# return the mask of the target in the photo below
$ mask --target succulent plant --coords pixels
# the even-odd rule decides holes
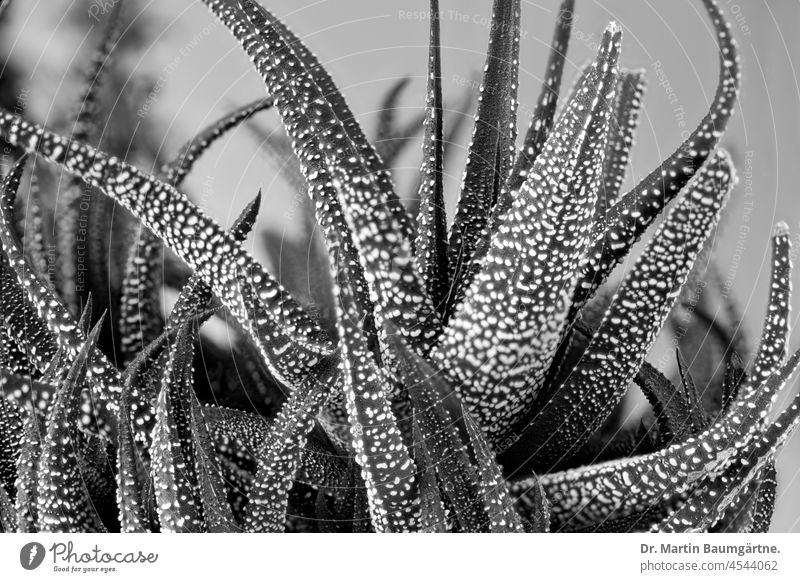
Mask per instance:
[[[90,144],[104,111],[96,94],[116,43],[121,1],[111,12],[72,131],[51,131],[10,110],[0,110],[0,135],[20,156],[4,177],[0,221],[3,325],[0,335],[0,524],[4,531],[479,531],[766,531],[776,495],[774,455],[800,419],[797,398],[772,421],[768,415],[776,396],[797,368],[800,353],[786,360],[790,278],[789,236],[785,225],[775,227],[769,307],[753,369],[744,371],[742,340],[699,308],[684,345],[703,327],[714,327],[725,375],[692,373],[680,357],[678,386],[645,360],[662,329],[674,319],[686,280],[703,275],[698,261],[736,179],[732,159],[718,145],[737,98],[740,71],[736,43],[715,1],[702,0],[716,32],[720,55],[719,84],[709,111],[685,142],[629,192],[621,191],[638,120],[645,74],[620,67],[621,29],[610,23],[596,54],[558,110],[575,0],[562,1],[541,94],[520,149],[516,145],[520,1],[495,0],[485,70],[457,209],[450,225],[444,209],[443,173],[449,132],[444,129],[438,0],[431,0],[429,69],[416,221],[403,205],[392,184],[390,163],[415,125],[398,128],[390,112],[383,116],[374,148],[330,77],[307,47],[273,14],[253,0],[202,0],[237,40],[264,81],[266,94],[206,128],[154,175]],[[211,142],[268,108],[277,110],[287,137],[266,136],[263,146],[311,204],[307,244],[275,248],[280,279],[257,262],[241,244],[255,224],[260,193],[227,232],[181,191],[184,179]],[[121,268],[88,261],[97,278],[86,289],[74,283],[85,258],[74,246],[83,214],[97,213],[89,228],[98,230],[113,208],[108,199],[127,210],[129,238],[115,243],[89,232],[90,257],[127,252]],[[650,402],[652,412],[634,429],[622,427],[615,414],[634,381]],[[74,176],[63,196],[47,195],[39,182],[40,162],[53,163]],[[666,214],[641,254],[615,288],[606,281],[660,215]],[[216,315],[239,334],[228,351],[199,333],[203,323]],[[57,271],[48,270],[46,212],[54,221]],[[161,316],[160,295],[164,286],[179,286],[180,295],[166,318]],[[162,245],[177,257],[162,277]],[[385,99],[388,109],[406,85],[402,80]]]

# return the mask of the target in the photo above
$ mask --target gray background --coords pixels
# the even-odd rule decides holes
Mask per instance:
[[[718,237],[715,255],[746,316],[745,325],[750,338],[757,339],[765,306],[769,268],[769,235],[776,220],[787,220],[800,249],[800,207],[796,190],[800,174],[800,86],[798,82],[800,4],[797,0],[720,0],[740,43],[744,64],[742,100],[724,142],[737,161],[741,183],[726,211],[725,225]],[[709,24],[698,0],[578,0],[566,76],[566,86],[589,58],[608,20],[616,20],[624,29],[623,65],[648,69],[649,85],[630,180],[640,179],[679,144],[682,130],[694,128],[712,99],[717,77],[716,44]],[[410,75],[415,79],[405,95],[403,117],[412,117],[423,104],[428,31],[427,0],[318,0],[269,0],[268,5],[310,46],[331,73],[371,136],[381,95],[399,76]],[[200,2],[191,0],[127,1],[129,13],[145,22],[150,39],[141,46],[141,54],[125,63],[132,73],[148,72],[163,86],[152,94],[147,115],[163,128],[165,150],[172,153],[185,139],[222,113],[263,94],[262,85],[240,49]],[[38,88],[29,103],[36,118],[46,121],[65,100],[75,99],[74,74],[91,44],[86,16],[84,29],[63,18],[69,8],[80,3],[57,0],[26,1],[19,6],[2,42],[31,75],[28,85]],[[265,195],[260,226],[292,234],[291,193],[243,129],[212,148],[189,181],[189,191],[219,220],[228,225],[261,186]],[[483,66],[491,7],[490,0],[442,0],[444,91],[449,107],[459,102]],[[558,2],[554,0],[523,1],[520,95],[520,112],[531,111],[538,93]],[[800,438],[795,436],[779,457],[779,506],[773,524],[774,531],[800,531]],[[403,193],[420,163],[417,142],[402,159],[396,177]],[[451,208],[462,168],[470,124],[457,145],[457,159],[448,169]],[[666,88],[658,85],[653,65],[658,61],[678,102],[672,104]],[[274,114],[264,114],[256,122],[266,128],[278,127]],[[753,191],[748,207],[744,190],[745,168]],[[649,358],[659,362],[668,346],[659,344]],[[95,7],[107,5],[111,0],[97,0]],[[522,131],[528,119],[520,118]]]

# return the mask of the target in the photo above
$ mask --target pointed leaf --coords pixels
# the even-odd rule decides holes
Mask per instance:
[[[265,97],[244,105],[215,121],[205,128],[183,145],[178,154],[162,168],[160,174],[165,182],[179,188],[201,156],[218,140],[258,113],[272,108],[273,100],[269,97]]]
[[[613,25],[607,29],[594,66],[548,140],[544,153],[536,160],[533,170],[507,213],[501,217],[478,275],[451,319],[431,356],[442,368],[451,384],[455,386],[494,446],[530,407],[536,398],[561,339],[578,273],[587,247],[599,181],[599,171],[609,113],[607,100],[615,85],[615,66],[619,54],[621,31]]]
[[[721,151],[702,170],[687,193],[673,209],[631,271],[625,278],[578,366],[529,425],[537,427],[515,443],[515,449],[528,451],[534,466],[548,468],[554,463],[573,454],[606,420],[635,376],[661,329],[703,243],[713,228],[735,180],[732,162],[728,154]]]
[[[214,533],[225,533],[243,531],[237,524],[227,499],[227,494],[221,468],[216,457],[216,453],[207,428],[203,412],[195,396],[191,396],[191,425],[196,455],[199,490],[207,531]]]
[[[4,252],[0,256],[0,306],[3,326],[0,334],[9,339],[3,341],[8,361],[5,367],[15,372],[24,374],[43,370],[53,359],[57,350],[57,346],[44,322],[31,304],[10,263],[4,246]],[[12,222],[11,212],[24,170],[26,159],[24,158],[16,163],[4,178],[2,188],[5,224],[10,227]],[[9,227],[9,234],[13,233]]]
[[[420,171],[422,180],[418,195],[420,202],[416,248],[418,267],[430,297],[440,314],[444,312],[449,288],[449,272],[447,252],[447,221],[444,203],[443,184],[443,120],[440,21],[439,5],[438,0],[431,0],[430,5],[431,16],[425,127],[425,134],[423,142],[423,163]]]
[[[724,19],[715,0],[702,0],[715,29],[720,50],[720,74],[716,94],[708,112],[698,126],[676,151],[634,188],[623,196],[606,214],[606,230],[594,240],[590,254],[591,259],[582,276],[582,282],[575,299],[576,307],[583,304],[607,278],[611,271],[629,252],[631,248],[667,205],[689,182],[713,154],[721,136],[732,114],[738,94],[740,76],[738,48],[729,25]]]
[[[145,229],[141,229],[128,255],[128,261],[123,279],[120,301],[120,341],[124,364],[129,363],[142,348],[156,337],[163,326],[160,307],[160,271],[158,259],[162,246],[158,238]],[[177,156],[162,168],[159,177],[165,182],[179,188],[203,153],[220,138],[259,112],[272,107],[272,98],[264,98],[239,108],[208,126],[183,146]]]
[[[423,533],[443,533],[447,531],[447,519],[445,506],[441,495],[434,465],[416,419],[415,417],[413,434],[414,442],[414,460],[420,471],[417,480],[420,502],[420,528]]]
[[[721,512],[737,498],[742,486],[768,465],[778,447],[782,446],[800,422],[800,395],[796,395],[789,406],[761,433],[755,433],[741,423],[741,417],[732,409],[702,433],[654,453],[603,464],[549,474],[542,478],[542,483],[552,503],[554,523],[565,523],[581,515],[580,520],[593,522],[624,516],[641,507],[676,499],[709,480],[724,479],[727,493],[716,505]],[[762,385],[761,389],[769,392],[782,389],[800,366],[800,350]],[[513,494],[525,493],[525,480],[513,484]],[[744,398],[739,398],[736,404],[743,404]]]
[[[36,320],[45,324],[50,334],[68,357],[76,359],[85,346],[85,335],[61,301],[27,263],[21,244],[12,228],[10,212],[25,162],[23,157],[4,181],[3,199],[0,210],[0,239],[7,263],[16,275],[16,284],[23,289],[31,306],[36,310]],[[98,350],[92,353],[92,365],[87,368],[87,378],[94,392],[98,428],[112,434],[115,429],[115,413],[118,408],[116,400],[120,392],[122,383],[118,372]],[[38,362],[38,366],[47,365],[55,354],[48,353],[53,345],[45,340],[42,345],[47,351],[48,362]],[[92,425],[91,418],[85,418],[84,424]],[[36,353],[39,347],[31,346],[31,352]]]
[[[90,188],[77,177],[69,177],[65,188],[58,195],[58,210],[55,216],[55,241],[59,256],[58,288],[65,304],[71,313],[77,315],[81,309],[81,296],[85,290],[87,282],[93,277],[105,278],[100,272],[106,256],[103,251],[106,241],[96,235],[103,226],[108,229],[108,224],[95,220],[103,212],[102,201],[93,196]],[[90,63],[83,73],[83,88],[77,104],[73,125],[67,128],[71,140],[82,142],[97,142],[108,119],[109,112],[101,99],[100,93],[112,68],[113,50],[122,32],[120,16],[123,3],[119,2],[112,6]],[[108,284],[97,286],[101,289],[109,289]]]
[[[391,386],[384,372],[375,364],[359,321],[363,319],[347,284],[348,272],[342,265],[338,282],[338,317],[343,385],[355,459],[362,468],[362,476],[366,484],[373,526],[377,532],[415,531],[418,527],[419,500],[415,476],[416,467],[402,439],[390,402]]]
[[[274,98],[289,135],[295,139],[293,146],[299,159],[307,166],[323,152],[322,163],[329,176],[358,255],[370,293],[378,298],[375,313],[379,330],[384,320],[392,321],[413,344],[423,349],[437,333],[438,318],[425,289],[416,273],[413,257],[413,240],[406,214],[384,174],[375,168],[370,146],[356,137],[336,106],[344,103],[332,86],[333,96],[323,90],[329,78],[320,66],[308,66],[310,55],[299,40],[291,39],[287,29],[265,9],[250,0],[240,0],[243,11],[252,26],[270,50],[259,52],[267,61],[256,64]],[[278,80],[272,70],[278,63],[293,82],[288,84]],[[309,176],[307,167],[305,176],[313,182],[314,175]],[[301,119],[293,120],[300,113]]]
[[[192,314],[199,313],[208,308],[212,295],[213,289],[199,275],[194,274],[181,292],[171,312],[166,325],[166,331],[174,330],[189,319]],[[247,205],[232,226],[229,233],[237,241],[244,241],[254,226],[261,204],[261,192],[259,191],[255,198]],[[210,316],[210,312],[198,319],[196,324],[199,328]]]
[[[334,383],[336,368],[324,360],[319,368],[308,373],[304,384],[298,387],[284,404],[269,428],[269,432],[257,452],[257,469],[249,494],[249,502],[245,509],[245,529],[250,532],[283,532],[285,527],[288,497],[302,457],[302,451],[316,415],[326,396],[326,388]]]
[[[598,195],[593,232],[594,237],[604,230],[606,222],[606,213],[617,201],[627,170],[636,131],[638,127],[642,96],[644,92],[646,75],[646,71],[624,71],[620,77],[617,88],[608,143],[606,149],[603,170],[603,184]]]
[[[413,240],[413,225],[404,209],[402,204],[394,193],[389,174],[385,166],[365,136],[357,120],[327,71],[321,65],[318,60],[299,38],[281,21],[272,17],[268,12],[262,9],[259,15],[266,17],[301,63],[303,67],[311,76],[361,157],[369,173],[375,176],[380,188],[387,195],[387,204],[395,219],[399,224],[399,229],[405,238]],[[254,3],[250,0],[240,2],[250,17],[255,16]]]
[[[484,502],[484,508],[490,519],[490,529],[491,533],[524,532],[523,525],[511,499],[508,493],[507,485],[501,469],[497,464],[493,453],[486,442],[477,424],[471,417],[468,411],[463,410],[463,415],[469,436],[470,442],[476,458],[480,485],[480,495]]]
[[[85,477],[81,469],[83,452],[78,439],[78,425],[80,409],[79,397],[86,378],[87,369],[102,323],[102,319],[95,327],[73,362],[65,382],[60,388],[46,422],[46,436],[41,447],[40,467],[38,472],[37,499],[38,525],[41,531],[66,533],[85,532],[103,532],[105,528],[88,492]]]
[[[771,274],[767,310],[759,348],[754,368],[747,381],[742,388],[745,398],[755,399],[755,407],[759,410],[763,410],[767,401],[771,407],[779,395],[775,393],[766,394],[762,392],[756,395],[757,387],[771,376],[786,358],[789,332],[789,321],[791,282],[791,244],[788,225],[780,221],[775,227],[772,240]]]
[[[167,366],[163,374],[156,410],[156,419],[150,451],[152,459],[151,475],[154,483],[159,519],[162,531],[175,532],[200,532],[204,530],[202,511],[198,498],[195,452],[191,434],[189,401],[192,389],[193,361],[196,333],[190,321],[182,327],[170,347],[170,354]]]
[[[450,233],[448,252],[452,290],[448,300],[448,312],[452,312],[475,276],[474,255],[487,227],[494,207],[498,202],[503,209],[506,195],[505,182],[510,172],[515,148],[519,45],[520,35],[520,0],[494,0],[489,42],[474,127],[456,214]]]
[[[554,123],[568,46],[573,23],[575,19],[574,8],[575,0],[563,0],[559,9],[556,25],[550,47],[550,54],[543,83],[523,145],[517,154],[513,168],[508,178],[507,187],[512,192],[518,191],[525,182],[536,160],[541,153]]]
[[[545,533],[550,531],[550,514],[549,503],[546,495],[536,475],[534,475],[526,480],[527,489],[522,495],[518,490],[517,508],[521,516],[528,520],[532,533]]]
[[[399,338],[393,337],[393,345],[398,357],[400,373],[414,408],[413,422],[421,438],[417,440],[429,453],[434,462],[436,477],[458,524],[462,532],[488,532],[490,517],[486,513],[483,501],[480,496],[480,484],[464,443],[466,435],[462,436],[459,426],[461,422],[461,405],[455,393],[442,377],[426,362],[414,353]]]
[[[689,416],[685,419],[688,424],[690,432],[695,434],[700,432],[709,425],[709,416],[702,403],[701,397],[693,380],[685,361],[681,355],[680,351],[676,351],[679,373],[683,389],[683,393],[682,397],[685,403]]]
[[[127,164],[87,146],[73,142],[67,145],[61,137],[6,112],[0,111],[0,133],[16,144],[21,145],[77,174],[122,204],[138,217],[209,282],[215,293],[241,323],[259,349],[265,362],[276,376],[292,386],[307,374],[307,369],[330,351],[330,343],[296,303],[236,241],[175,189]],[[241,285],[239,279],[244,273],[253,284]]]
[[[669,442],[676,442],[681,441],[691,434],[691,425],[690,418],[692,413],[686,401],[670,380],[648,362],[644,361],[634,380],[650,403],[659,426],[663,437]]]
[[[389,90],[385,95],[379,107],[379,115],[376,133],[374,139],[375,147],[381,158],[385,161],[385,157],[381,151],[382,143],[391,139],[396,133],[396,112],[400,98],[403,93],[411,81],[411,77],[406,76],[398,79],[394,82]]]
[[[120,407],[117,458],[117,499],[121,532],[128,533],[142,533],[148,530],[145,504],[143,494],[147,486],[144,481],[146,471],[136,447],[130,421],[132,417],[127,392],[124,390],[120,398]]]
[[[215,0],[203,1],[238,38],[261,74],[276,104],[297,156],[301,161],[318,212],[318,220],[328,235],[329,252],[333,255],[341,249],[349,261],[360,260],[370,294],[377,298],[376,317],[379,329],[385,319],[394,321],[405,335],[422,349],[437,334],[438,320],[425,290],[414,271],[412,257],[413,233],[406,215],[385,174],[376,164],[377,160],[366,140],[362,140],[356,124],[328,76],[306,49],[270,12],[249,0],[240,0],[240,8]],[[359,281],[355,290],[360,307],[367,313],[371,311],[357,270],[354,275]],[[342,222],[346,223],[332,231],[332,220]],[[292,81],[286,84],[284,75]]]

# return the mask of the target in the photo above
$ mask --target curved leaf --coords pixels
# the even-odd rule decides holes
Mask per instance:
[[[686,141],[682,143],[676,151],[634,188],[625,194],[620,199],[606,214],[606,229],[593,241],[590,253],[591,259],[586,267],[574,301],[575,309],[582,305],[607,278],[611,271],[630,251],[632,247],[667,205],[689,182],[704,165],[715,149],[733,111],[739,89],[740,69],[738,48],[729,25],[722,16],[715,0],[702,0],[712,21],[716,33],[720,51],[720,71],[716,94],[708,112]]]

